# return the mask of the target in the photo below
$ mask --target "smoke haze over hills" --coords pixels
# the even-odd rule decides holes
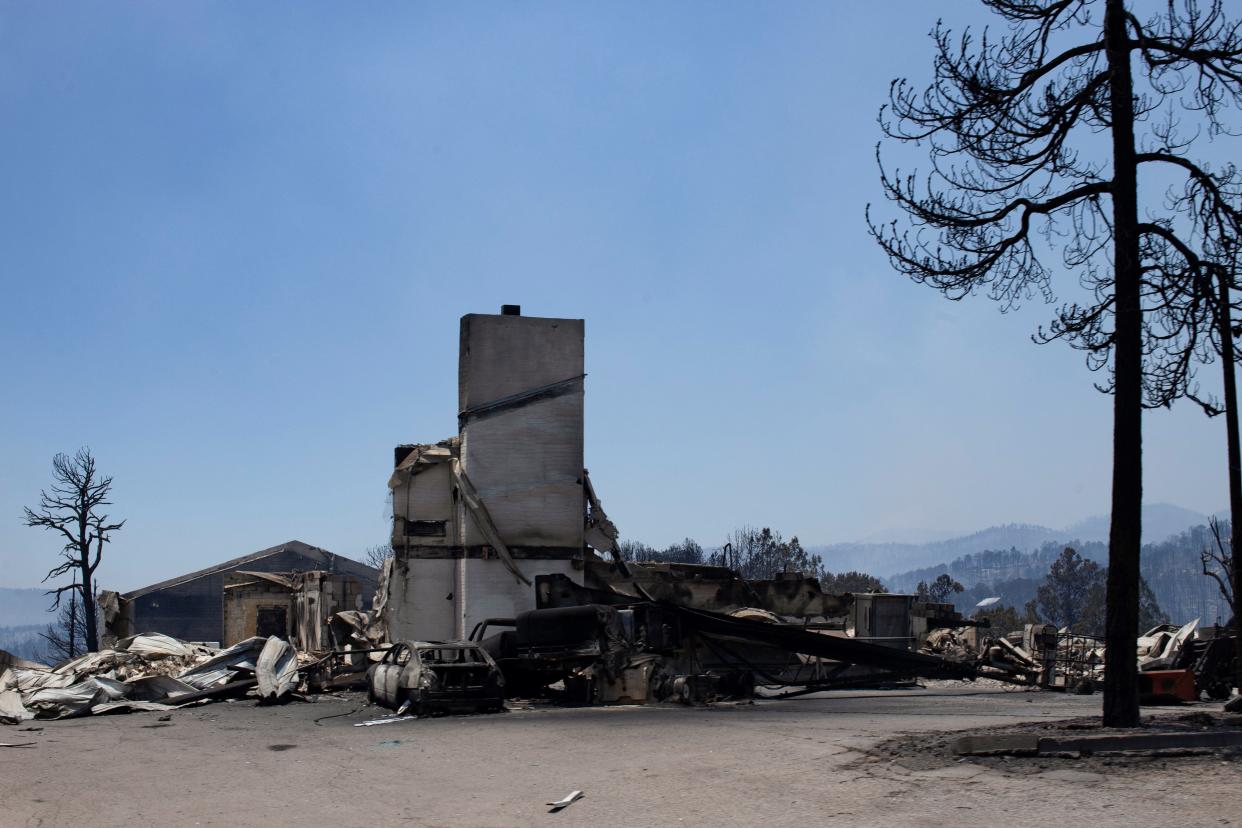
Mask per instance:
[[[1026,552],[1037,550],[1045,543],[1088,542],[1107,543],[1109,520],[1107,516],[1092,516],[1063,529],[1026,524],[997,525],[966,535],[945,539],[934,538],[920,542],[862,542],[840,543],[808,547],[821,556],[830,571],[862,570],[886,578],[916,569],[946,565],[958,558],[986,551],[1017,549]],[[1143,537],[1145,543],[1157,543],[1193,527],[1207,524],[1209,515],[1169,504],[1147,504],[1143,511]]]

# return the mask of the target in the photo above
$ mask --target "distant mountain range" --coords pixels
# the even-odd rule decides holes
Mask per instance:
[[[1070,539],[1047,542],[1036,550],[1024,551],[1013,548],[972,553],[935,566],[907,571],[884,578],[885,586],[894,592],[915,593],[920,582],[929,582],[946,573],[965,587],[963,591],[950,597],[960,611],[970,612],[982,598],[999,597],[1002,604],[1022,610],[1047,575],[1050,567],[1066,546],[1072,546],[1083,557],[1107,567],[1108,545],[1102,541]],[[1201,572],[1200,552],[1213,542],[1207,527],[1199,525],[1157,543],[1143,545],[1141,556],[1141,573],[1155,595],[1158,603],[1171,620],[1179,624],[1198,618],[1205,624],[1227,621],[1231,613],[1215,582]]]
[[[1084,542],[1107,542],[1109,522],[1108,516],[1095,516],[1063,529],[1026,524],[1010,524],[990,527],[968,535],[945,539],[932,537],[922,542],[855,542],[809,547],[810,551],[822,556],[825,565],[832,573],[859,569],[881,577],[890,577],[902,572],[945,565],[959,558],[985,551],[1017,549],[1024,552],[1038,550],[1043,544],[1076,540]],[[1148,504],[1143,508],[1143,537],[1145,543],[1158,543],[1193,527],[1206,524],[1210,516],[1169,504]]]
[[[41,625],[0,626],[0,649],[5,651],[19,658],[46,664],[54,663],[55,657],[50,655],[48,643],[42,634],[46,632],[47,624]]]
[[[1192,527],[1207,524],[1211,516],[1169,504],[1148,504],[1143,507],[1143,543],[1159,543]],[[1067,528],[1064,532],[1067,536],[1088,541],[1108,542],[1110,520],[1108,516],[1095,516],[1084,520]]]
[[[1002,604],[1022,609],[1047,575],[1050,566],[1068,544],[1084,557],[1107,567],[1107,518],[1092,518],[1061,531],[1035,526],[1017,525],[994,527],[962,538],[901,547],[905,559],[889,559],[890,568],[895,560],[935,560],[897,572],[884,571],[874,561],[868,571],[880,574],[886,587],[896,593],[914,593],[920,581],[929,583],[942,573],[963,584],[964,591],[950,597],[960,611],[969,612],[984,598],[999,597]],[[1169,619],[1180,624],[1198,617],[1204,625],[1228,620],[1230,612],[1215,583],[1201,572],[1200,551],[1213,542],[1206,527],[1209,516],[1157,503],[1146,508],[1141,572]],[[839,563],[825,557],[828,568],[849,569]],[[877,549],[869,553],[878,560]]]

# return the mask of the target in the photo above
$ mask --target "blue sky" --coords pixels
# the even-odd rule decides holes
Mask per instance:
[[[0,586],[37,585],[59,545],[19,520],[49,480],[51,455],[89,445],[115,481],[115,514],[127,518],[100,576],[123,590],[293,538],[355,556],[386,538],[385,489],[394,443],[440,439],[454,433],[458,317],[518,302],[527,314],[587,319],[587,467],[622,534],[660,546],[688,535],[712,546],[739,524],[769,525],[814,544],[1016,521],[1061,526],[1108,509],[1112,409],[1075,351],[1028,340],[1050,311],[1037,301],[1009,315],[984,298],[954,303],[893,273],[864,230],[863,205],[878,200],[875,115],[892,77],[929,78],[932,13],[924,2],[676,4],[0,3],[0,280],[0,452]],[[1184,407],[1146,416],[1146,498],[1211,512],[1226,504],[1222,424]],[[983,20],[972,3],[940,8],[958,24]]]

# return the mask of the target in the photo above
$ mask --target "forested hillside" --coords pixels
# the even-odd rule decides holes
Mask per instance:
[[[51,659],[48,654],[48,644],[41,634],[47,631],[47,625],[22,625],[20,626],[0,626],[0,650],[4,650],[20,658],[43,663],[50,663]]]
[[[1085,558],[1107,566],[1107,546],[1103,541],[1046,541],[1035,549],[1026,552],[1014,547],[964,555],[946,563],[911,570],[882,579],[893,592],[914,592],[920,582],[931,582],[940,574],[947,573],[966,588],[952,598],[960,610],[969,611],[983,598],[999,596],[1003,604],[1021,609],[1035,594],[1035,589],[1047,574],[1050,566],[1065,546],[1072,546]],[[1173,622],[1182,623],[1198,617],[1205,624],[1227,621],[1229,613],[1214,581],[1202,574],[1200,552],[1213,541],[1207,526],[1197,526],[1158,543],[1144,545],[1140,570],[1161,606]]]
[[[1185,622],[1199,616],[1204,624],[1227,621],[1231,614],[1214,580],[1202,574],[1200,552],[1214,541],[1207,526],[1198,526],[1160,543],[1148,545],[1143,548],[1141,567],[1143,575],[1156,594],[1160,604],[1173,621]],[[1228,537],[1227,523],[1223,530]]]

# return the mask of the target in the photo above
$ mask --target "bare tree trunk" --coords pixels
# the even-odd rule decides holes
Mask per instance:
[[[86,651],[93,652],[98,650],[97,620],[93,579],[93,574],[89,566],[82,569],[82,608],[86,641],[84,643]]]
[[[77,593],[71,593],[69,621],[68,657],[73,658],[78,654],[77,647],[77,615],[78,611],[77,604]]]
[[[93,537],[90,510],[84,506],[78,510],[77,567],[80,571],[81,581],[80,593],[81,597],[85,636],[84,647],[86,652],[98,651],[93,586],[93,568],[91,564],[91,544]],[[88,502],[93,477],[85,473],[79,486],[79,501],[84,504]]]
[[[1112,114],[1115,312],[1114,368],[1115,374],[1112,498],[1107,591],[1106,636],[1107,656],[1104,683],[1103,724],[1112,727],[1136,727],[1139,723],[1136,646],[1139,596],[1139,563],[1141,542],[1142,472],[1142,322],[1133,95],[1130,52],[1124,0],[1107,0],[1104,24],[1105,45],[1110,74],[1110,109]]]
[[[1230,556],[1236,556],[1236,550],[1242,547],[1242,449],[1240,445],[1230,303],[1228,280],[1231,274],[1220,272],[1219,277],[1219,316],[1225,414],[1227,430],[1230,501]],[[1242,615],[1237,609],[1242,591],[1242,569],[1238,565],[1237,557],[1233,557],[1233,574],[1232,593],[1234,597],[1234,623],[1236,642],[1242,642]],[[1242,693],[1242,658],[1235,658],[1235,685]]]

